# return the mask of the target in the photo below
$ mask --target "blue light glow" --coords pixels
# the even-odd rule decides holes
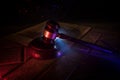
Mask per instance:
[[[55,40],[56,48],[63,53],[68,53],[69,50],[70,52],[70,44],[68,44],[66,40],[60,38],[56,38]]]
[[[63,56],[62,55],[62,53],[60,51],[57,53],[57,57]]]

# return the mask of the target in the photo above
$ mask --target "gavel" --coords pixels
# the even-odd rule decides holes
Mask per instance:
[[[58,55],[58,50],[54,48],[55,44],[55,39],[58,37],[62,39],[65,39],[76,43],[79,44],[86,46],[90,48],[94,49],[107,53],[111,54],[112,52],[113,54],[113,51],[98,45],[91,43],[78,39],[72,37],[64,34],[63,33],[59,33],[60,26],[57,22],[53,20],[48,20],[50,21],[47,21],[43,31],[42,36],[41,38],[38,38],[32,41],[30,44],[32,48],[33,49],[34,49],[36,53],[33,54],[37,54],[39,59],[40,58],[42,57],[42,59],[46,58],[44,59],[56,57],[57,53]]]

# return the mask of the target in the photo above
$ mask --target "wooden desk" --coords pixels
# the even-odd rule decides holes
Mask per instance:
[[[31,41],[37,37],[39,37],[42,31],[45,24],[45,22],[41,23],[16,33],[6,37],[3,39],[11,41],[17,44],[19,44],[19,46],[24,46],[21,48],[24,48],[24,61],[21,61],[21,57],[23,56],[17,56],[23,53],[17,53],[19,52],[14,53],[13,52],[14,56],[9,56],[9,58],[4,59],[7,60],[9,62],[15,62],[14,58],[18,59],[19,57],[18,63],[16,60],[16,63],[12,64],[6,64],[6,62],[2,62],[0,63],[4,63],[0,65],[0,72],[1,80],[3,79],[10,80],[79,80],[97,79],[95,80],[101,79],[105,79],[105,78],[109,79],[114,78],[115,80],[119,80],[120,67],[118,63],[115,61],[119,61],[119,57],[117,58],[106,53],[102,53],[98,51],[93,50],[79,44],[64,40],[62,40],[60,39],[55,42],[61,47],[61,51],[64,55],[59,58],[48,60],[39,60],[32,58],[31,57],[25,50],[26,50],[26,48]],[[76,38],[79,39],[104,46],[105,46],[101,41],[101,40],[105,42],[107,41],[105,40],[111,39],[112,41],[112,37],[107,34],[109,34],[114,35],[118,33],[113,33],[90,27],[92,26],[87,26],[74,24],[59,22],[61,28],[60,32]],[[115,42],[118,37],[118,36],[114,37],[114,41],[113,39],[114,44],[110,44],[115,46]]]

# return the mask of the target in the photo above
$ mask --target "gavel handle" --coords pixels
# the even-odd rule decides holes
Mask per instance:
[[[64,34],[60,33],[58,35],[59,39],[60,38],[68,40],[82,45],[86,46],[90,48],[94,48],[93,49],[101,51],[107,53],[111,53],[109,54],[114,53],[115,53],[115,52],[106,48],[99,45],[98,45],[88,42],[78,39],[74,38]]]

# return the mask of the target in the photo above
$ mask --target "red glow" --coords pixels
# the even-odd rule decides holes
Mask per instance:
[[[3,80],[7,80],[5,77]]]
[[[6,78],[2,78],[2,76],[0,76],[0,80],[8,80]]]
[[[55,39],[56,38],[56,34],[54,33],[52,33],[46,30],[44,33],[44,36],[47,38],[51,39]]]
[[[0,75],[0,80],[2,79],[1,73]]]
[[[35,58],[40,58],[40,54],[34,52],[33,54],[32,52],[32,56]]]

